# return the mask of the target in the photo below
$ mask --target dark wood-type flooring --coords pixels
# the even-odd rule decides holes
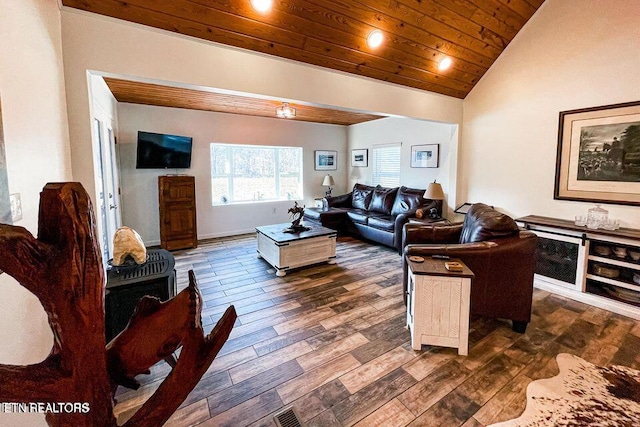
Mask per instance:
[[[420,352],[411,350],[409,333],[405,328],[405,308],[401,296],[401,258],[393,250],[346,237],[338,238],[337,265],[324,264],[292,271],[282,278],[277,278],[272,267],[257,257],[255,235],[210,240],[195,250],[176,252],[179,290],[186,286],[188,268],[195,271],[204,298],[203,321],[209,331],[230,303],[235,305],[239,317],[231,336],[204,377],[167,424],[173,426],[275,426],[273,415],[291,405],[306,426],[482,426],[516,417],[525,409],[525,388],[531,380],[553,376],[558,372],[555,356],[562,352],[575,354],[597,365],[618,364],[640,369],[640,322],[539,290],[534,291],[533,318],[524,336],[511,331],[510,322],[491,319],[471,319],[468,357],[458,356],[455,349],[424,346]],[[171,368],[163,361],[152,368],[152,374],[138,377],[144,385],[138,390],[118,389],[116,410],[121,421],[127,418],[149,397]]]

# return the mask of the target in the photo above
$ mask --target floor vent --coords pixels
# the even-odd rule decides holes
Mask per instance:
[[[275,421],[278,427],[303,427],[302,423],[298,419],[296,414],[292,408],[288,408],[274,416]]]

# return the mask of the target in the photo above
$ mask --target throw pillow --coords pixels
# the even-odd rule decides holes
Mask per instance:
[[[366,210],[368,209],[372,198],[373,191],[373,187],[361,184],[355,184],[353,189],[352,196],[352,207],[359,209]]]
[[[379,185],[374,189],[369,209],[369,211],[378,212],[390,215],[396,196],[398,188],[385,188]]]

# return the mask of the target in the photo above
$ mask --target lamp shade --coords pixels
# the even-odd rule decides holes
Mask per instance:
[[[429,183],[429,184],[425,192],[423,197],[426,199],[437,200],[443,200],[446,198],[445,197],[441,184],[434,182],[433,183]]]
[[[322,185],[323,186],[332,186],[335,184],[334,181],[333,177],[331,175],[327,174],[324,178]]]

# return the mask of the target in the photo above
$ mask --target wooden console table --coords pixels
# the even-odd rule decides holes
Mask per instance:
[[[422,344],[434,345],[457,348],[460,355],[468,355],[468,343],[471,279],[475,276],[472,271],[458,259],[445,260],[428,257],[424,257],[424,262],[414,262],[407,258],[409,271],[407,288],[408,292],[407,311],[407,325],[410,329],[412,346],[413,350],[420,350]],[[452,272],[445,268],[445,261],[457,261],[464,265],[463,272]]]
[[[577,226],[573,221],[530,215],[515,220],[538,235],[534,283],[535,287],[555,293],[601,308],[640,320],[640,229],[620,228],[616,230],[590,229],[585,226]]]

